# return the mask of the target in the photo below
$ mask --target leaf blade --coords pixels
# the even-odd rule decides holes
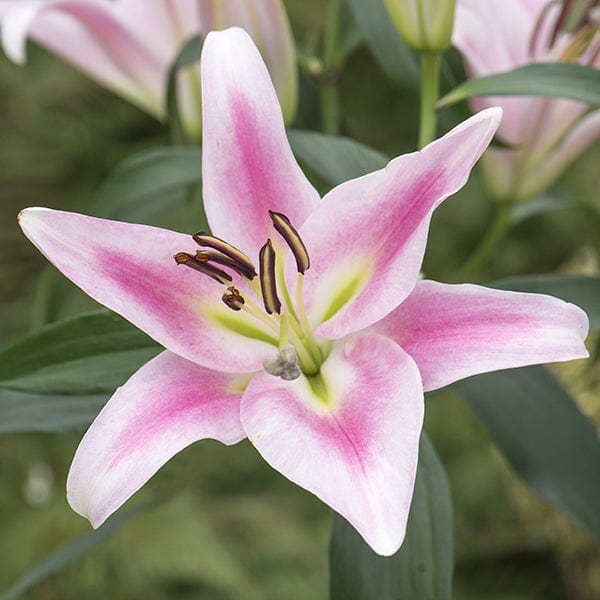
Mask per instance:
[[[600,496],[600,441],[595,427],[580,411],[576,404],[548,370],[538,366],[491,373],[470,378],[458,384],[458,390],[481,421],[516,472],[544,499],[573,518],[593,535],[600,540],[600,513],[597,509],[597,500]]]
[[[46,326],[0,350],[0,387],[27,392],[50,394],[98,394],[110,392],[123,383],[134,370],[158,353],[160,346],[121,317],[106,310],[99,310],[74,317]]]
[[[475,78],[468,80],[444,96],[437,104],[438,109],[445,108],[451,105],[474,96],[539,96],[561,98],[566,98],[583,102],[593,107],[600,107],[600,71],[594,68],[573,63],[537,63],[523,66],[513,70],[492,75]]]
[[[189,146],[159,146],[138,153],[128,157],[116,166],[97,191],[92,201],[91,212],[101,217],[129,221],[144,221],[186,201],[190,187],[199,185],[201,181],[201,148]]]
[[[348,138],[324,134],[312,131],[290,130],[287,134],[294,153],[299,160],[331,185],[338,185],[346,181],[385,167],[389,160],[385,155],[365,145]]]

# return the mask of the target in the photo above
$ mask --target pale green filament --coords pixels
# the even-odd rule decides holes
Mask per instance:
[[[289,336],[289,319],[288,315],[285,311],[281,313],[280,322],[279,351],[281,351],[283,347],[288,344]]]
[[[286,284],[284,270],[284,259],[278,254],[276,254],[277,283],[283,296],[284,301],[287,308],[291,316],[298,321],[298,317],[295,310],[289,291]]]

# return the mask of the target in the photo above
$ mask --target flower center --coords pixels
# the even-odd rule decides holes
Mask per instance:
[[[586,55],[586,63],[590,65],[594,63],[600,52],[600,0],[551,0],[545,6],[540,13],[533,30],[530,41],[530,54],[534,55],[540,36],[546,25],[551,28],[547,51],[552,52],[561,34],[570,36],[566,44],[560,44],[560,51],[555,60],[566,62],[579,60],[582,56]],[[549,16],[555,12],[558,15],[554,18]],[[552,18],[552,22],[547,23],[548,18]],[[557,11],[553,10],[558,6]]]
[[[289,247],[295,259],[298,275],[295,298],[291,298],[284,276],[284,257],[278,254],[270,239],[260,248],[258,260],[258,272],[250,258],[234,246],[223,240],[204,232],[195,233],[193,240],[202,248],[194,254],[179,252],[173,256],[176,263],[193,269],[226,286],[221,299],[227,307],[235,312],[244,311],[252,320],[257,320],[271,329],[278,338],[278,354],[264,361],[264,368],[268,373],[286,380],[296,379],[303,373],[309,376],[318,374],[329,350],[329,342],[316,342],[305,311],[303,300],[303,284],[305,273],[310,266],[310,259],[306,248],[298,232],[284,214],[269,210],[269,214],[274,227]],[[233,272],[248,283],[250,291],[244,294],[234,285]]]

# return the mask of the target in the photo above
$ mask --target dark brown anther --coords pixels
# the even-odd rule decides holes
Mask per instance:
[[[310,267],[310,259],[306,248],[300,236],[289,220],[284,214],[269,210],[269,214],[273,222],[274,227],[278,233],[282,236],[290,248],[295,258],[298,272],[304,274],[306,270]]]
[[[208,233],[204,232],[199,232],[193,235],[194,240],[199,246],[212,248],[224,255],[230,258],[243,269],[245,276],[251,279],[257,274],[255,268],[249,257],[239,250],[227,242]]]
[[[277,294],[275,272],[275,253],[270,238],[260,250],[259,257],[259,273],[260,283],[264,306],[268,314],[276,313],[279,314],[281,309],[281,303]]]
[[[178,265],[182,264],[191,268],[210,277],[219,283],[224,284],[232,281],[232,277],[226,272],[211,265],[199,261],[193,256],[184,252],[179,252],[173,257]]]
[[[205,250],[198,250],[195,255],[195,259],[204,263],[216,263],[227,267],[233,270],[241,276],[251,281],[256,275],[254,268],[251,272],[247,270],[246,266],[233,259],[232,258],[214,250]]]
[[[238,289],[233,286],[229,286],[222,296],[223,302],[230,308],[236,311],[240,311],[242,306],[245,302]]]

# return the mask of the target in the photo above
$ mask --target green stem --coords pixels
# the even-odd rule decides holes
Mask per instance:
[[[419,136],[419,150],[434,139],[436,133],[437,119],[437,115],[435,106],[439,96],[440,64],[441,66],[440,55],[437,53],[422,52],[421,57],[421,102]]]
[[[339,66],[336,62],[336,49],[338,40],[341,11],[341,0],[330,0],[328,11],[327,24],[324,36],[323,47],[323,73],[319,91],[321,122],[321,126],[324,133],[335,135],[340,133],[340,103],[337,76]]]
[[[463,265],[456,278],[462,281],[468,280],[473,278],[487,262],[502,240],[504,239],[510,228],[511,222],[512,202],[504,202],[498,206],[495,216],[489,228],[474,250]]]
[[[337,83],[324,81],[320,85],[319,93],[321,120],[321,128],[324,133],[331,135],[339,135],[340,131],[340,104]]]

